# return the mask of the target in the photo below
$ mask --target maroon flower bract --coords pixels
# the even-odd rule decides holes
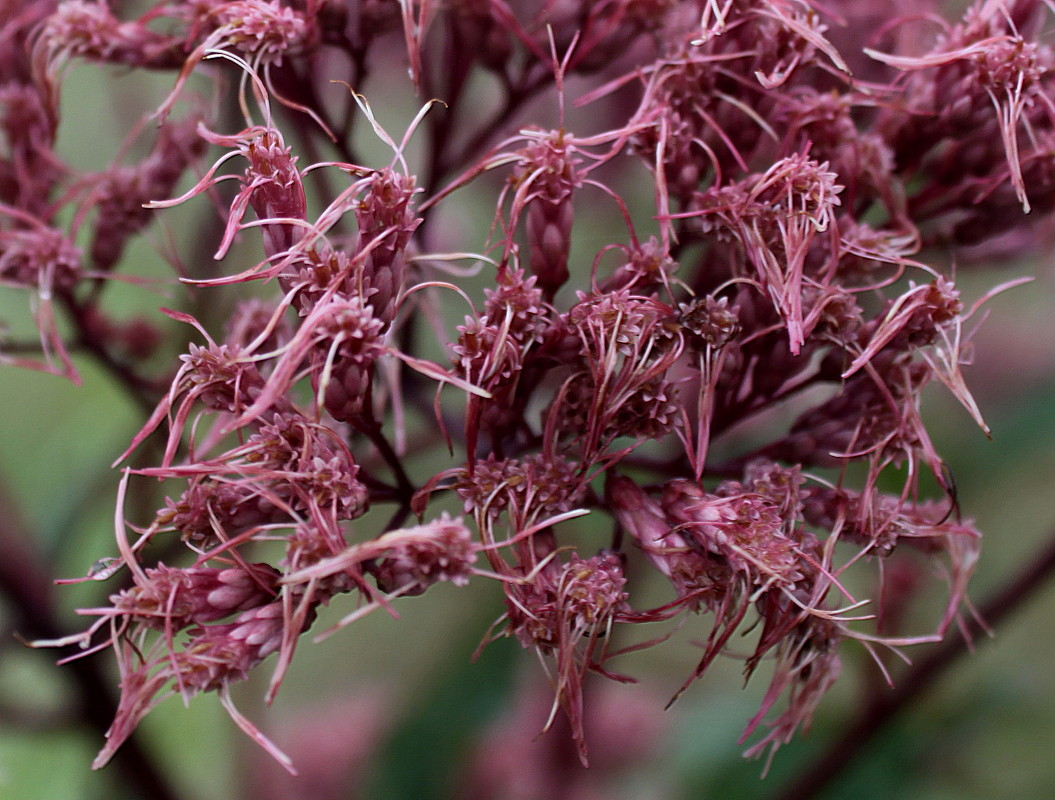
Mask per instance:
[[[124,577],[88,632],[63,640],[93,651],[112,645],[121,669],[122,702],[96,766],[102,766],[163,696],[217,691],[237,724],[285,763],[285,757],[230,703],[229,686],[276,653],[270,700],[322,605],[350,605],[338,628],[443,582],[498,581],[506,599],[485,642],[509,636],[540,656],[554,689],[553,713],[566,715],[580,760],[588,763],[583,687],[590,673],[620,681],[623,655],[666,643],[675,617],[702,631],[698,663],[673,695],[679,696],[748,628],[747,676],[766,658],[775,664],[759,713],[747,723],[748,754],[772,753],[805,726],[839,673],[842,646],[857,641],[883,670],[888,651],[943,637],[968,609],[966,587],[980,550],[979,532],[958,514],[953,483],[921,417],[921,390],[937,378],[986,429],[961,372],[969,341],[965,323],[991,293],[970,306],[946,265],[984,257],[988,242],[1026,241],[1055,198],[1055,54],[1038,39],[1050,13],[1040,0],[978,0],[959,24],[938,25],[929,13],[876,26],[860,3],[757,0],[738,2],[368,2],[248,0],[159,3],[138,20],[120,20],[107,4],[72,0],[7,21],[0,64],[0,282],[29,294],[40,332],[40,358],[0,353],[0,361],[76,376],[55,312],[67,314],[82,345],[155,409],[131,445],[156,465],[125,468],[118,510],[118,562],[91,579]],[[209,330],[185,310],[167,310],[194,339],[157,385],[143,353],[121,347],[119,325],[101,326],[98,303],[130,240],[173,204],[213,202],[223,217],[209,246],[222,266],[180,273],[194,294],[246,289],[225,332]],[[171,93],[158,99],[156,144],[143,161],[79,177],[53,152],[63,74],[75,59],[176,72]],[[931,631],[898,630],[879,602],[894,562],[947,582],[947,601]],[[363,94],[380,103],[395,72],[417,93],[422,109],[399,141],[383,129]],[[152,520],[125,520],[122,498],[161,479],[169,496]],[[364,120],[393,154],[389,164],[365,164],[350,135]],[[481,215],[487,238],[460,240],[468,186],[492,199]],[[211,116],[190,75],[211,76],[229,111]],[[500,97],[489,111],[468,87],[483,75]],[[564,103],[585,105],[588,130],[572,131]],[[641,585],[663,582],[669,599],[643,606]],[[343,111],[322,97],[333,81],[350,87]],[[183,566],[142,563],[159,544]],[[584,210],[611,223],[583,236]],[[773,409],[796,417],[782,428],[765,422]],[[585,529],[607,535],[605,547],[583,545]],[[393,70],[390,51],[398,42],[407,60]],[[167,439],[159,454],[147,446],[159,429]],[[264,258],[246,256],[246,242],[258,242]],[[450,274],[481,276],[456,286]]]

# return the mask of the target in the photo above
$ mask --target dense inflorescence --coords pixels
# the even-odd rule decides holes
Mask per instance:
[[[627,651],[664,644],[670,619],[701,619],[703,653],[678,693],[702,675],[737,631],[753,629],[747,675],[767,658],[775,665],[761,710],[748,726],[752,753],[774,750],[805,725],[840,671],[841,644],[856,640],[883,663],[883,650],[941,638],[961,618],[980,535],[958,512],[951,478],[920,417],[921,390],[937,378],[985,428],[961,374],[971,313],[944,264],[992,259],[1029,246],[1055,198],[1055,54],[1038,37],[1050,11],[1041,0],[976,0],[960,22],[937,25],[928,3],[909,20],[851,1],[812,5],[809,0],[401,3],[255,0],[159,3],[138,19],[119,17],[120,3],[23,3],[0,36],[0,282],[30,295],[41,343],[0,343],[0,360],[75,378],[74,351],[91,354],[154,410],[131,445],[155,465],[125,468],[119,502],[159,478],[169,494],[154,518],[119,525],[118,557],[91,578],[126,578],[79,643],[90,652],[111,645],[120,659],[122,702],[97,766],[103,764],[163,696],[217,690],[238,724],[283,758],[230,704],[229,686],[276,653],[271,695],[321,606],[351,594],[354,608],[337,627],[441,582],[499,581],[506,604],[487,641],[507,635],[540,655],[585,764],[583,684],[590,673],[625,681],[609,664]],[[222,269],[172,260],[196,295],[263,283],[235,305],[222,332],[182,310],[166,311],[198,339],[157,379],[149,322],[109,320],[101,301],[129,243],[174,204],[220,204],[221,223],[201,231]],[[155,142],[140,161],[80,175],[55,152],[64,74],[83,61],[174,72],[172,93],[157,99]],[[897,559],[946,580],[948,600],[932,631],[900,631],[875,606]],[[392,75],[391,43],[400,42],[422,110],[400,140],[383,130],[362,92]],[[350,134],[364,120],[394,154],[389,164],[365,165]],[[468,184],[492,197],[478,238],[456,222]],[[214,77],[227,106],[221,115],[193,91],[192,73]],[[468,90],[478,72],[500,92],[491,110]],[[638,586],[664,581],[667,601],[643,607]],[[348,83],[343,105],[322,100],[331,80]],[[586,108],[584,131],[571,130],[572,103]],[[608,534],[606,546],[587,550],[583,531]],[[419,163],[405,154],[412,135],[424,140]],[[143,564],[156,551],[188,565]],[[263,249],[255,263],[240,241]]]

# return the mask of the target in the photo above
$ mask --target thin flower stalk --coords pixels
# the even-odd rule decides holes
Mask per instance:
[[[0,284],[29,296],[40,341],[0,340],[0,362],[73,377],[89,357],[145,411],[122,457],[113,549],[84,582],[127,581],[83,608],[88,630],[37,644],[77,648],[70,658],[114,651],[123,695],[96,767],[105,764],[163,698],[215,692],[234,723],[287,768],[290,760],[231,703],[232,688],[271,658],[270,703],[324,605],[341,607],[328,634],[356,635],[357,621],[381,608],[396,622],[404,605],[473,583],[497,581],[502,596],[483,644],[507,637],[538,657],[553,693],[543,728],[570,737],[579,762],[589,762],[589,684],[633,681],[620,670],[629,652],[672,645],[678,625],[697,633],[692,667],[674,679],[674,700],[708,678],[718,658],[739,657],[747,677],[770,675],[759,711],[744,723],[746,754],[768,758],[810,722],[856,645],[883,679],[897,678],[887,661],[972,622],[968,583],[980,556],[981,534],[960,511],[951,469],[927,426],[924,387],[942,383],[987,434],[966,370],[981,305],[1013,280],[973,300],[956,273],[1026,253],[1049,236],[1055,196],[1055,97],[1048,6],[1036,0],[978,0],[956,22],[928,13],[879,25],[864,4],[786,0],[524,3],[466,0],[446,4],[262,0],[151,4],[134,19],[103,3],[70,0],[45,9],[22,4],[0,37]],[[61,151],[62,83],[73,64],[169,71],[169,90],[137,121],[109,164],[89,172],[69,165]],[[114,280],[143,284],[135,243],[149,236],[172,264],[174,291],[156,320],[122,319],[109,298]],[[385,130],[392,108],[372,107],[370,100],[417,96],[400,136]],[[164,231],[174,205],[204,212],[191,233]],[[946,595],[922,615],[936,583]],[[888,53],[868,49],[879,29]],[[356,126],[381,143],[379,158]]]

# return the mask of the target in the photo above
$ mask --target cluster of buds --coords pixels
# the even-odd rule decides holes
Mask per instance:
[[[120,496],[165,480],[168,498],[152,520],[120,521],[117,558],[91,577],[128,579],[77,642],[90,652],[112,645],[121,666],[122,703],[98,764],[104,763],[162,696],[217,690],[235,721],[281,760],[285,757],[230,704],[229,685],[276,653],[270,698],[321,605],[356,596],[337,628],[441,582],[498,581],[506,606],[484,641],[512,637],[548,664],[554,699],[547,728],[562,711],[583,763],[587,763],[583,685],[589,673],[628,682],[609,665],[623,653],[663,643],[674,618],[703,618],[702,655],[674,697],[703,675],[737,631],[755,631],[747,675],[766,658],[776,664],[761,710],[747,725],[751,753],[772,752],[804,726],[839,672],[842,643],[859,642],[884,670],[885,651],[939,639],[960,619],[980,534],[959,516],[954,485],[922,422],[921,390],[937,378],[985,429],[962,375],[968,307],[942,267],[954,254],[973,261],[1033,241],[1055,194],[1055,53],[1037,42],[1049,10],[1041,0],[977,0],[960,23],[933,31],[934,14],[886,25],[881,52],[860,3],[835,3],[847,29],[834,32],[811,0],[568,3],[472,2],[387,4],[331,0],[159,3],[139,20],[118,20],[105,4],[72,0],[24,14],[23,53],[0,57],[0,128],[7,140],[0,168],[0,280],[36,294],[45,368],[73,375],[73,362],[49,305],[58,296],[88,348],[155,408],[123,459],[168,428],[157,466],[126,468]],[[214,257],[234,262],[240,240],[258,238],[264,257],[211,278],[183,278],[197,292],[260,281],[272,294],[240,302],[221,338],[184,310],[166,312],[201,334],[165,378],[165,391],[85,323],[130,239],[162,208],[203,197],[225,204]],[[164,122],[147,159],[72,183],[53,149],[63,68],[72,58],[178,72],[153,117]],[[381,41],[402,41],[423,108],[400,141],[388,135],[357,90],[370,73]],[[882,613],[889,563],[925,557],[948,582],[948,600],[933,630],[903,631]],[[190,74],[236,72],[243,129],[218,134],[224,122],[168,119],[189,93]],[[446,209],[502,171],[487,241],[461,242],[449,256],[433,250],[457,234]],[[391,163],[367,167],[351,142],[353,122],[364,119],[394,154]],[[591,195],[612,220],[591,256],[575,212]],[[468,90],[474,70],[487,70],[504,93],[500,113],[488,118]],[[179,177],[209,146],[227,151],[182,196],[170,198]],[[565,102],[574,84],[578,103],[598,110],[581,136],[566,128]],[[489,281],[479,297],[446,279],[464,257]],[[331,78],[352,88],[342,116],[320,100],[320,84]],[[558,111],[559,127],[506,128],[513,114],[548,111]],[[167,540],[188,566],[144,565],[151,543]],[[473,310],[460,323],[438,299],[460,295]],[[427,139],[416,172],[405,154],[412,134]],[[666,602],[641,605],[649,581],[665,584]],[[95,221],[90,253],[78,248],[76,232]],[[797,415],[785,429],[768,424],[774,409]],[[338,159],[303,165],[324,146],[336,148]],[[625,184],[648,176],[651,203]],[[358,522],[389,506],[387,523]],[[585,528],[609,540],[584,546]]]

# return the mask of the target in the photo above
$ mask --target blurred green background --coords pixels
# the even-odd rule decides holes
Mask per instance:
[[[269,667],[234,694],[242,709],[297,759],[340,761],[344,783],[326,787],[289,783],[234,727],[213,696],[197,697],[187,709],[171,698],[142,724],[148,747],[185,799],[336,796],[389,800],[462,797],[471,760],[498,764],[499,754],[478,752],[478,742],[517,704],[540,706],[527,676],[540,672],[534,657],[506,639],[491,645],[474,664],[470,658],[501,605],[493,586],[479,582],[464,589],[440,585],[423,600],[398,600],[399,621],[379,612],[317,645],[304,641],[273,709],[260,707]],[[937,447],[955,474],[962,509],[985,533],[983,553],[970,593],[980,605],[1055,535],[1055,349],[1051,344],[1055,278],[1049,260],[994,269],[965,267],[958,278],[966,301],[973,300],[997,282],[1028,273],[1038,280],[992,300],[989,318],[975,338],[975,363],[966,376],[993,431],[990,442],[939,386],[930,391],[926,412]],[[1048,797],[1055,791],[1055,760],[1045,754],[1055,740],[1055,593],[1049,585],[950,670],[924,699],[893,721],[822,797],[916,798],[926,800]],[[614,666],[640,679],[640,684],[596,691],[608,718],[596,722],[615,756],[605,759],[606,744],[582,789],[610,798],[778,798],[781,788],[840,735],[877,673],[861,649],[848,646],[843,680],[821,705],[812,730],[781,750],[763,781],[760,762],[742,760],[737,738],[759,704],[765,674],[744,689],[737,662],[719,664],[665,713],[662,707],[693,666],[697,651],[688,644],[703,631],[689,624],[665,648],[623,658]],[[132,404],[91,363],[78,359],[84,385],[10,368],[0,370],[0,485],[31,535],[31,545],[56,577],[82,576],[97,558],[113,553],[113,500],[118,474],[108,468],[142,422]],[[10,607],[0,608],[0,797],[16,800],[119,800],[134,798],[113,768],[93,773],[88,766],[102,743],[97,733],[72,726],[64,711],[70,701],[69,670],[55,667],[53,652],[24,649],[13,636]],[[118,117],[101,113],[100,99],[117,84],[126,106],[148,108],[168,81],[133,83],[116,71],[77,69],[66,84],[61,152],[80,168],[101,169],[113,158],[123,135]],[[110,299],[117,314],[151,313],[172,301],[150,288],[115,286]],[[71,631],[82,624],[73,609],[101,602],[100,585],[56,587],[52,593]],[[0,315],[14,336],[32,334],[26,294],[0,289]],[[127,257],[133,274],[162,277],[167,269],[145,243]],[[507,746],[503,756],[533,761],[562,731]],[[171,212],[165,223],[176,231],[210,209]],[[313,629],[319,632],[349,610],[339,604]]]

